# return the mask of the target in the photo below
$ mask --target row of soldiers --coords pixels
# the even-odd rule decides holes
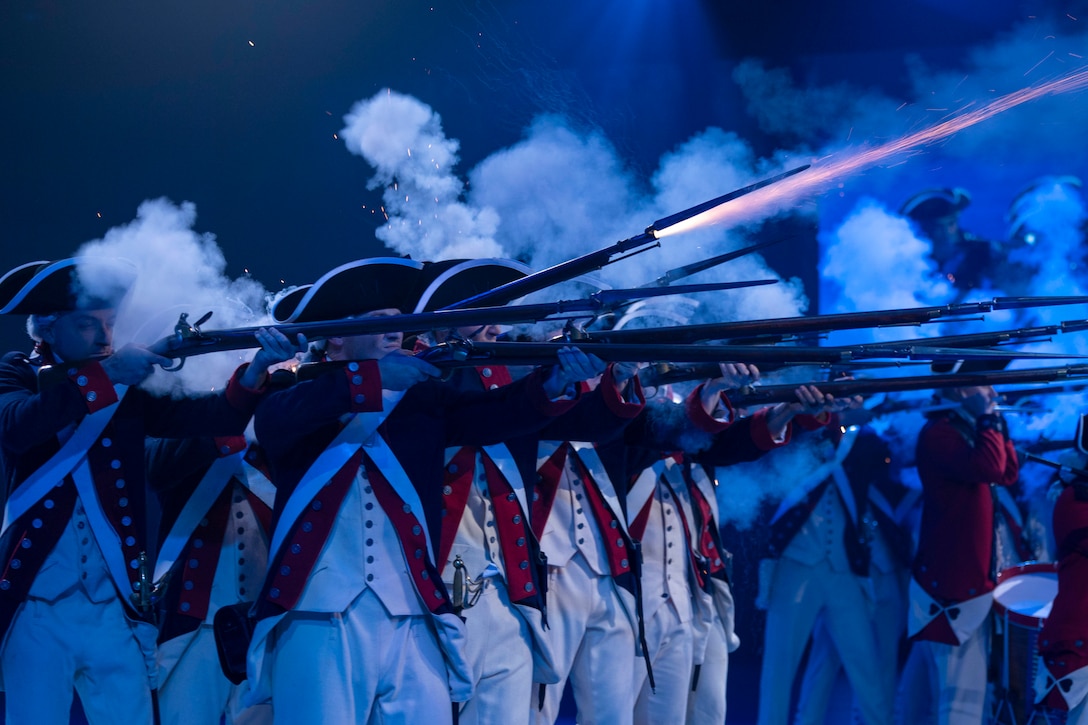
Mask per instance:
[[[736,646],[727,554],[720,538],[715,468],[758,458],[805,434],[829,436],[842,465],[857,433],[834,418],[856,404],[801,385],[794,401],[738,415],[723,392],[759,379],[753,366],[728,365],[685,397],[646,399],[633,366],[606,364],[574,347],[560,350],[557,363],[516,377],[501,365],[459,369],[449,376],[403,349],[403,334],[329,336],[313,361],[290,372],[268,372],[307,346],[271,328],[258,332],[261,350],[216,394],[187,398],[159,397],[138,387],[165,358],[141,346],[112,347],[113,318],[132,278],[120,265],[94,280],[85,259],[20,266],[0,280],[0,313],[29,315],[35,355],[9,354],[0,363],[0,432],[9,484],[0,549],[0,621],[6,634],[0,657],[8,722],[67,722],[73,687],[91,722],[244,722],[554,722],[568,680],[583,723],[724,722],[728,654]],[[919,610],[914,634],[930,648],[936,700],[949,712],[974,703],[956,678],[974,666],[959,664],[983,598],[992,590],[989,485],[1016,479],[1016,459],[990,389],[953,389],[956,409],[927,427],[920,469],[928,500],[913,572]],[[518,264],[497,260],[419,262],[381,257],[349,263],[280,299],[273,316],[283,322],[371,318],[440,308],[525,274]],[[784,531],[772,593],[805,618],[859,590],[864,562],[828,552],[857,538],[860,507],[832,465],[797,494],[809,512],[845,504],[846,516],[800,517]],[[768,643],[760,721],[786,721],[769,683],[788,675],[799,632],[786,629],[782,645]],[[828,554],[806,563],[828,567],[807,586],[786,575],[805,539]],[[853,682],[880,655],[871,641],[848,653],[835,641]],[[867,722],[888,721],[886,686],[860,708]],[[493,341],[496,327],[476,325],[433,334]],[[858,623],[826,621],[832,636]],[[252,417],[258,445],[242,436]]]
[[[899,445],[894,427],[866,425],[870,410],[848,410],[840,416],[842,424],[807,434],[814,455],[791,469],[797,473],[784,497],[764,513],[767,558],[760,561],[757,606],[766,610],[759,706],[759,723],[788,723],[793,689],[798,687],[796,722],[817,724],[826,721],[837,675],[843,673],[853,695],[854,719],[868,723],[1085,723],[1085,688],[1078,683],[1087,677],[1088,577],[1083,540],[1088,531],[1088,491],[1084,487],[1083,452],[1079,463],[1067,455],[1064,480],[1056,480],[1049,493],[1049,563],[1038,563],[1026,534],[1029,522],[1018,499],[1022,454],[1014,447],[992,386],[962,386],[945,390],[926,407],[926,420],[908,454]],[[916,466],[920,487],[910,481],[906,465]],[[984,363],[965,363],[959,372],[971,373]]]

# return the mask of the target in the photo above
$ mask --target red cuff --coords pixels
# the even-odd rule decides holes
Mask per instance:
[[[641,385],[637,375],[628,381],[628,385],[634,388],[627,388],[639,402],[629,402],[620,395],[616,388],[613,371],[613,365],[610,363],[603,374],[598,387],[602,389],[602,395],[607,408],[619,418],[630,419],[637,417],[644,407],[645,400]]]
[[[383,407],[381,377],[377,360],[350,361],[344,366],[343,371],[349,386],[350,411],[358,413],[365,412],[380,412]]]
[[[544,415],[551,416],[557,416],[571,409],[582,398],[582,387],[579,383],[574,386],[577,392],[575,396],[569,399],[555,400],[550,400],[545,392],[543,387],[544,375],[542,368],[538,368],[530,374],[527,389],[527,393],[533,406]]]
[[[247,446],[247,442],[244,436],[220,436],[213,439],[218,453],[220,457],[225,457],[241,451],[245,450]]]
[[[752,440],[760,450],[767,451],[780,447],[790,442],[792,435],[792,425],[787,424],[782,442],[776,440],[771,436],[767,420],[771,408],[761,408],[751,416],[750,433]]]
[[[238,410],[252,412],[256,409],[257,405],[264,393],[264,387],[255,390],[245,387],[240,381],[248,367],[249,363],[245,363],[236,369],[228,383],[225,392],[226,399],[231,406]]]
[[[93,413],[118,401],[118,396],[107,374],[98,361],[91,361],[78,368],[74,367],[68,368],[66,372],[69,379],[78,386],[82,397],[89,413]]]
[[[685,402],[686,410],[689,419],[698,429],[708,433],[714,434],[722,432],[732,424],[735,416],[735,412],[729,400],[723,393],[719,394],[721,400],[726,406],[730,414],[728,420],[720,420],[707,413],[702,404],[701,395],[706,382],[699,385],[687,398]]]

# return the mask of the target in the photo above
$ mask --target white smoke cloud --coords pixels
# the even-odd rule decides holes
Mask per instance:
[[[840,291],[823,306],[827,312],[849,312],[937,305],[950,302],[954,292],[949,282],[937,274],[935,263],[928,257],[932,245],[926,240],[918,238],[907,220],[889,212],[876,200],[863,198],[842,225],[825,239],[826,250],[820,271],[823,280],[835,283]]]
[[[741,463],[717,469],[720,525],[732,524],[740,529],[747,529],[755,523],[764,506],[779,501],[825,461],[830,454],[823,436],[804,435],[799,437],[786,446],[775,450],[754,462]]]
[[[598,133],[578,134],[559,117],[548,116],[536,119],[521,142],[492,154],[470,172],[472,204],[494,208],[501,219],[497,234],[500,242],[508,253],[540,269],[605,246],[640,231],[639,220],[645,218],[634,178],[626,171],[611,144]]]
[[[457,142],[445,137],[438,114],[417,99],[387,91],[354,105],[342,133],[349,150],[364,157],[376,171],[369,184],[383,187],[388,222],[377,235],[395,250],[418,259],[441,259],[468,256],[505,256],[519,259],[539,270],[638,234],[652,221],[727,192],[782,169],[783,160],[760,160],[740,138],[719,129],[708,129],[665,155],[649,183],[642,182],[629,170],[611,143],[599,132],[578,132],[564,117],[542,116],[531,125],[522,141],[492,154],[470,171],[467,187],[455,173]],[[610,265],[598,273],[607,287],[641,286],[672,268],[748,244],[742,230],[718,229],[701,230],[662,240],[660,247],[632,260]],[[799,279],[771,286],[698,296],[705,317],[724,320],[766,316],[790,316],[806,310],[808,302]],[[693,282],[779,278],[758,255],[751,255],[687,280]]]
[[[494,238],[498,219],[493,209],[468,205],[459,200],[465,187],[453,170],[458,161],[459,143],[444,136],[440,117],[428,106],[413,97],[384,90],[368,100],[357,102],[345,117],[346,126],[340,133],[349,151],[365,158],[376,171],[368,184],[369,188],[383,188],[384,209],[389,221],[376,234],[389,248],[417,259],[436,261],[445,259],[507,256]]]
[[[195,322],[208,311],[214,311],[213,317],[204,325],[204,329],[223,329],[264,324],[269,320],[265,309],[267,293],[259,283],[247,277],[232,280],[225,275],[226,261],[212,234],[195,232],[196,206],[188,201],[178,205],[164,198],[142,202],[133,221],[111,229],[101,239],[85,243],[77,254],[92,258],[123,258],[133,263],[137,270],[136,281],[119,316],[115,344],[120,345],[134,340],[146,345],[169,334],[182,311],[188,313],[190,322]],[[237,366],[252,356],[252,350],[235,353],[217,353],[190,358],[179,373],[169,373],[158,369],[142,386],[153,391],[181,395],[206,392],[223,386]],[[98,265],[81,266],[81,280],[83,270],[93,271]]]

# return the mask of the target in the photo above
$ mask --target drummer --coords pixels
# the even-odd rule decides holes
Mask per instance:
[[[1088,416],[1081,416],[1078,426],[1077,445],[1079,450],[1078,471],[1062,482],[1063,488],[1055,505],[1053,519],[1053,534],[1058,547],[1058,591],[1049,614],[1039,634],[1039,658],[1034,686],[1036,707],[1048,711],[1068,712],[1066,723],[1070,725],[1088,725],[1088,477],[1083,476],[1088,457],[1088,447],[1083,443],[1088,435]]]
[[[996,578],[993,569],[994,537],[994,498],[990,486],[1010,486],[1018,480],[1019,462],[1003,417],[996,411],[997,395],[991,386],[965,386],[944,390],[943,395],[958,406],[933,413],[919,435],[916,458],[923,489],[923,511],[917,552],[912,567],[908,629],[914,645],[910,656],[929,672],[929,680],[937,686],[934,696],[939,723],[982,723],[986,703],[989,618]],[[980,372],[978,362],[969,361],[955,365],[953,373]]]

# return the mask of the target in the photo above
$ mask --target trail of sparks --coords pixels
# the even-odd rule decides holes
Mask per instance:
[[[658,239],[710,225],[725,224],[733,226],[763,220],[788,205],[827,187],[833,182],[921,147],[939,142],[959,132],[1022,104],[1046,96],[1079,91],[1088,88],[1088,67],[1061,77],[1007,94],[973,110],[959,113],[935,125],[872,148],[863,148],[814,160],[811,168],[800,174],[763,188],[662,230],[655,230]]]

